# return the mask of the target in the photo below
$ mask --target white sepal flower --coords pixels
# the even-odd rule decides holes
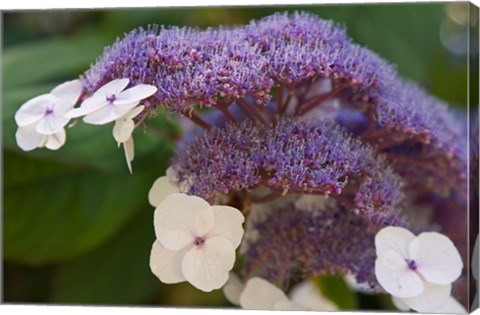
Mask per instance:
[[[447,300],[445,304],[442,308],[436,310],[435,313],[446,314],[463,314],[468,313],[466,309],[454,298],[451,296],[447,298]],[[411,309],[408,305],[404,303],[402,299],[393,296],[392,299],[393,304],[400,310],[403,311],[410,311]]]
[[[306,308],[290,300],[283,291],[271,283],[264,279],[255,277],[248,280],[243,291],[240,296],[239,301],[240,305],[243,309],[262,310],[306,310]]]
[[[231,304],[236,305],[240,305],[240,297],[245,288],[245,285],[240,279],[234,272],[230,272],[228,280],[222,289],[224,294],[226,298]]]
[[[153,184],[148,194],[148,198],[149,202],[153,207],[157,207],[168,195],[175,193],[180,193],[180,189],[175,184],[177,180],[176,175],[172,167],[169,167],[166,171],[166,176],[162,176],[157,179]]]
[[[288,296],[281,290],[271,283],[261,278],[255,277],[248,280],[238,300],[238,304],[244,309],[267,310],[312,310],[319,311],[338,310],[337,306],[322,295],[320,291],[311,280],[306,280],[293,287]],[[233,303],[238,299],[234,294],[242,287],[233,276],[224,289],[224,292],[229,300]]]
[[[118,145],[127,141],[131,137],[135,127],[135,123],[133,119],[137,116],[143,111],[144,107],[143,105],[136,107],[130,111],[122,117],[116,120],[112,133],[115,140],[117,141]]]
[[[232,207],[226,206],[212,206],[202,198],[176,193],[168,195],[156,208],[154,216],[154,228],[157,239],[153,245],[150,258],[150,266],[153,273],[164,283],[175,283],[187,281],[200,290],[207,292],[221,288],[227,281],[229,272],[233,267],[235,259],[235,249],[239,246],[243,233],[242,225],[244,218],[240,211]]]
[[[428,232],[422,233],[417,237],[404,228],[394,227],[386,227],[378,232],[375,238],[375,242],[377,257],[375,264],[375,272],[378,282],[390,294],[401,299],[409,307],[420,312],[434,312],[445,306],[451,291],[451,284],[460,276],[463,266],[460,255],[450,239],[443,235],[435,232]]]
[[[19,127],[16,133],[16,137],[17,143],[22,150],[29,151],[39,147],[47,147],[48,149],[55,150],[59,148],[65,143],[66,135],[64,128],[70,119],[65,116],[68,111],[74,106],[80,96],[82,89],[81,84],[79,80],[72,80],[59,85],[53,89],[50,93],[38,96],[28,101],[22,105],[15,115],[15,121]]]
[[[117,142],[118,146],[123,145],[125,155],[129,171],[132,173],[132,168],[131,163],[134,158],[134,141],[132,135],[135,125],[133,118],[134,118],[143,111],[144,107],[143,105],[134,108],[122,117],[116,121],[112,132],[114,137]]]
[[[138,105],[140,101],[151,96],[157,91],[156,87],[151,85],[139,84],[125,90],[130,81],[127,77],[123,79],[116,79],[109,82],[100,88],[89,98],[84,101],[81,106],[70,111],[66,116],[73,118],[84,116],[83,120],[87,123],[97,125],[107,124],[116,120],[122,117]]]
[[[338,310],[338,307],[324,296],[319,289],[312,280],[304,280],[293,287],[289,293],[290,299],[295,302],[310,310],[317,311],[331,311]]]
[[[132,175],[132,169],[131,162],[133,161],[134,157],[134,142],[133,137],[129,137],[127,141],[123,143],[123,146],[126,160],[129,171]]]

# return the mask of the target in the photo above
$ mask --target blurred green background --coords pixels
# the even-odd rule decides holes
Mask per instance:
[[[159,136],[161,129],[172,127],[160,117],[149,122],[150,129],[136,131],[136,157],[133,163],[134,174],[129,176],[122,149],[117,148],[111,134],[112,126],[87,126],[81,123],[69,131],[66,145],[57,152],[40,149],[27,153],[16,147],[14,113],[26,100],[49,91],[58,83],[76,78],[100,56],[104,48],[133,28],[153,23],[168,25],[208,26],[241,24],[280,11],[305,10],[346,25],[349,35],[357,42],[371,49],[398,66],[398,70],[404,77],[418,82],[434,94],[456,106],[465,108],[467,99],[466,12],[465,3],[405,4],[267,7],[170,9],[164,8],[105,10],[9,12],[3,14],[2,99],[3,163],[3,248],[4,302],[31,303],[145,304],[203,306],[210,305],[229,306],[220,290],[206,295],[187,284],[162,285],[150,271],[148,263],[150,248],[154,238],[152,219],[153,211],[147,200],[147,193],[154,180],[163,174],[173,150],[173,144]],[[363,297],[357,307],[385,307],[384,302]]]

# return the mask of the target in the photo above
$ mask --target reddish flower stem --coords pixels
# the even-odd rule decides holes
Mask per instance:
[[[210,125],[193,112],[193,109],[187,110],[188,109],[183,109],[181,112],[182,115],[188,118],[193,122],[203,128],[207,130],[209,130],[212,126]]]

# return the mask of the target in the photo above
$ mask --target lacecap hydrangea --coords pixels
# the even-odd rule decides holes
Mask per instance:
[[[124,145],[128,164],[133,160],[133,130],[154,118],[159,110],[180,117],[183,135],[177,142],[167,181],[180,201],[180,194],[199,197],[209,204],[228,206],[240,210],[246,218],[244,238],[237,253],[244,259],[234,269],[246,281],[256,276],[269,281],[285,292],[301,280],[320,275],[353,275],[358,283],[367,284],[375,293],[384,291],[375,274],[376,249],[375,237],[379,231],[390,226],[409,229],[416,234],[428,231],[447,235],[458,249],[465,265],[467,252],[467,234],[461,226],[467,220],[467,137],[461,115],[453,114],[447,105],[414,83],[400,77],[393,66],[372,51],[351,41],[344,27],[305,13],[278,13],[243,26],[202,29],[152,26],[135,29],[106,49],[101,57],[80,77],[81,87],[80,105],[67,117],[74,118],[93,111],[97,124],[116,121],[115,140]],[[201,249],[214,235],[197,236],[199,232],[216,223],[196,223],[185,225],[197,235],[188,248]],[[453,296],[466,304],[466,275],[454,283]],[[110,118],[100,119],[97,108],[84,108],[90,95],[103,98],[102,109]],[[176,272],[183,282],[192,271],[178,257]],[[229,261],[216,280],[223,285],[234,262]],[[121,88],[105,92],[105,86],[118,84],[122,80]],[[224,224],[224,218],[200,217]],[[126,108],[113,115],[120,104]],[[162,169],[152,171],[162,175]],[[136,88],[140,96],[133,95]]]

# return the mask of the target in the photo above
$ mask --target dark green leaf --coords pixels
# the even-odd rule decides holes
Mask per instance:
[[[77,259],[60,266],[52,286],[52,302],[68,304],[76,303],[89,304],[127,304],[146,303],[160,295],[161,283],[151,272],[149,266],[149,258],[151,246],[155,238],[153,231],[153,208],[142,208],[140,215],[130,220],[127,226],[118,233],[116,237],[99,248]]]
[[[32,84],[54,79],[60,77],[74,79],[81,73],[86,70],[91,63],[95,61],[97,57],[101,55],[104,46],[111,44],[112,39],[105,38],[100,31],[98,34],[88,34],[88,36],[77,36],[69,38],[56,38],[14,46],[5,50],[3,54],[2,62],[3,66],[3,89],[7,91],[16,87],[26,87]]]
[[[358,306],[356,294],[349,289],[345,282],[341,277],[337,276],[319,276],[314,279],[316,284],[319,288],[324,296],[336,304],[340,309],[344,310],[357,309]]]
[[[30,264],[42,264],[62,260],[85,253],[106,241],[136,213],[147,204],[147,194],[155,178],[162,174],[166,165],[166,150],[159,150],[164,156],[144,164],[131,177],[126,170],[122,175],[98,172],[81,166],[64,165],[30,158],[9,152],[4,152],[5,165],[4,172],[4,255],[8,259]],[[123,152],[118,152],[119,159],[123,160]]]

